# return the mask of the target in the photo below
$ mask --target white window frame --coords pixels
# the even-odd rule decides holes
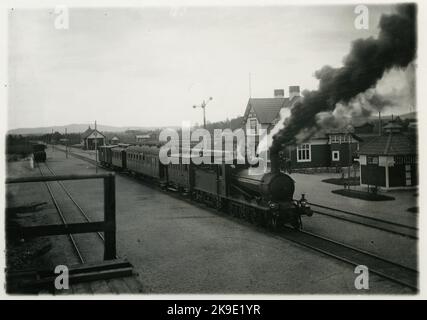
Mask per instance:
[[[379,165],[379,156],[367,156],[367,164]]]
[[[311,162],[311,144],[309,143],[303,143],[305,144],[298,145],[296,149],[296,154],[297,162]],[[300,155],[299,157],[300,152],[298,151],[308,151],[308,158],[306,159],[304,158],[300,159]]]
[[[330,141],[331,145],[333,143],[341,143],[341,136],[336,134],[332,134],[334,135],[330,135]]]
[[[340,151],[336,150],[333,150],[332,153],[332,161],[340,161]],[[337,155],[337,157],[334,156]]]
[[[249,118],[248,121],[249,126],[248,126],[251,133],[254,134],[258,134],[258,122],[257,118],[253,117],[254,118]],[[255,123],[255,127],[253,129],[252,124]]]

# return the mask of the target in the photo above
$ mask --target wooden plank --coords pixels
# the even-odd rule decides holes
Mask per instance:
[[[110,176],[104,179],[104,219],[105,223],[104,242],[104,260],[116,259],[116,210],[115,187],[115,176]]]
[[[117,269],[109,270],[104,270],[93,272],[82,273],[74,274],[69,274],[69,284],[75,284],[75,283],[92,281],[109,279],[119,277],[124,277],[132,275],[132,268],[121,268]],[[26,287],[53,287],[56,276],[52,277],[48,277],[41,279],[26,282],[23,286]]]
[[[43,176],[35,176],[10,178],[6,178],[6,184],[18,183],[37,182],[61,181],[72,180],[78,180],[97,179],[108,178],[115,175],[112,173],[100,173],[98,174],[89,174],[81,175],[77,174],[67,175]]]
[[[20,234],[22,238],[27,239],[35,237],[44,236],[61,235],[83,233],[103,232],[105,229],[105,222],[87,222],[85,223],[73,223],[65,225],[46,225],[32,226],[28,226],[13,228],[8,228],[8,232],[14,232]]]
[[[110,269],[126,268],[128,267],[133,268],[132,264],[128,261],[124,259],[115,259],[113,260],[108,260],[97,262],[91,262],[83,264],[80,264],[69,266],[69,273],[71,274],[79,272],[83,272],[96,271]]]
[[[85,273],[104,270],[111,270],[125,268],[133,268],[132,264],[128,261],[124,259],[114,259],[116,260],[111,260],[74,265],[69,266],[69,274]],[[24,270],[11,272],[7,270],[6,273],[6,277],[7,281],[14,281],[19,280],[20,284],[26,281],[31,281],[37,279],[56,276],[53,269],[43,269],[39,270],[31,269]]]

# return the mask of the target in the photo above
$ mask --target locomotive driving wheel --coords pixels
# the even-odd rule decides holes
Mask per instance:
[[[302,228],[302,221],[300,216],[297,216],[293,218],[291,224],[293,228],[297,230],[301,230]]]
[[[222,197],[219,197],[216,199],[215,206],[218,211],[221,211],[223,207],[223,202],[221,198]]]
[[[278,226],[279,220],[277,215],[271,214],[270,221],[270,226],[272,230],[277,230],[278,228]]]

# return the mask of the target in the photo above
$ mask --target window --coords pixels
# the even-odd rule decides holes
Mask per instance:
[[[248,120],[250,121],[250,126],[251,132],[257,134],[257,119],[252,119]]]
[[[309,144],[303,144],[298,146],[297,147],[297,162],[310,162],[311,160],[311,145]]]
[[[378,164],[379,160],[378,156],[368,156],[367,159],[367,164]]]
[[[332,151],[332,160],[335,161],[339,161],[340,159],[340,152],[338,151]]]
[[[330,143],[339,143],[340,141],[339,142],[339,137],[336,135],[331,135],[330,138]]]

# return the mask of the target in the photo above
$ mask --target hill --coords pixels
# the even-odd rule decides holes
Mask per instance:
[[[10,134],[19,135],[17,134],[26,135],[31,135],[46,134],[54,132],[64,133],[66,128],[68,133],[82,133],[88,128],[89,124],[68,124],[70,125],[56,126],[46,127],[26,128],[22,128],[12,129],[7,132]],[[121,127],[113,126],[98,124],[97,127],[98,130],[104,132],[123,132],[129,130],[141,130],[143,131],[156,129],[156,127],[140,127],[136,126],[130,127]],[[91,128],[94,128],[94,124],[90,124]]]

